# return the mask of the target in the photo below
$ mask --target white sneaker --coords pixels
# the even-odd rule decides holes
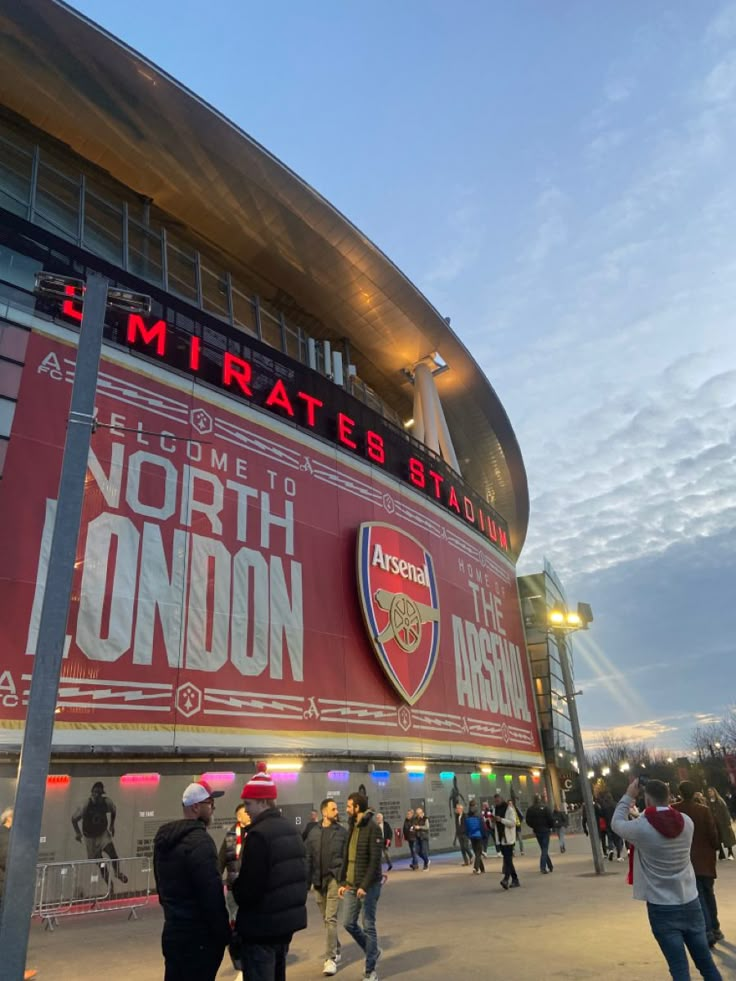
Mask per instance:
[[[337,951],[334,958],[333,957],[334,963],[339,965],[341,961],[342,957],[342,955],[341,951]]]
[[[378,976],[375,970],[374,970],[367,974],[364,975],[363,981],[378,981]]]
[[[727,860],[732,861],[734,861],[734,856],[732,855],[728,855],[727,858]]]
[[[324,963],[323,970],[323,975],[328,976],[334,976],[337,972],[337,964],[335,960],[331,959],[327,959]]]
[[[625,859],[621,856],[620,856],[618,857],[617,858],[617,862],[623,862],[624,860]]]

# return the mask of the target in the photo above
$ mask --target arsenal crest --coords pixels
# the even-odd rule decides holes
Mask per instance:
[[[357,545],[357,573],[362,612],[373,648],[386,675],[398,693],[412,706],[416,703],[429,685],[438,657],[440,619],[438,591],[431,555],[417,540],[400,529],[383,523],[367,522],[359,527]]]

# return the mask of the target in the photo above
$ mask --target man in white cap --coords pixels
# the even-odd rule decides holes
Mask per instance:
[[[223,796],[223,791],[213,791],[205,781],[188,784],[182,796],[183,819],[165,824],[157,832],[154,842],[154,873],[160,902],[164,910],[165,921],[162,936],[162,948],[165,961],[165,981],[214,981],[231,937],[229,922],[218,865],[217,848],[207,829],[212,820],[216,798]]]
[[[238,905],[236,930],[241,942],[241,960],[244,976],[250,981],[284,981],[286,974],[286,956],[294,932],[306,928],[307,875],[305,845],[295,826],[282,816],[276,805],[277,788],[264,763],[258,763],[256,774],[244,786],[241,796],[251,821],[241,856],[241,871],[233,886],[233,895]]]

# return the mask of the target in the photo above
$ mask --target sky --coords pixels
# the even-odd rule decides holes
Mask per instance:
[[[200,0],[75,0],[73,6],[134,47],[229,117],[320,192],[382,249],[450,321],[487,375],[507,410],[526,461],[532,517],[518,572],[536,571],[545,555],[564,582],[570,602],[590,602],[596,621],[574,641],[579,712],[590,749],[605,730],[667,750],[685,750],[693,727],[720,716],[736,701],[734,582],[736,575],[736,88],[736,2],[537,0],[471,0],[271,1]]]

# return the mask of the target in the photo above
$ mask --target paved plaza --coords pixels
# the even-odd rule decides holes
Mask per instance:
[[[379,965],[380,980],[431,981],[496,977],[517,981],[598,979],[636,981],[666,981],[670,976],[648,928],[645,904],[633,901],[626,880],[626,863],[608,863],[605,877],[594,876],[587,838],[568,837],[568,853],[559,856],[556,840],[551,851],[555,872],[544,876],[539,873],[536,842],[526,841],[526,855],[516,859],[523,888],[504,892],[500,887],[500,859],[488,859],[486,876],[474,876],[460,864],[457,854],[435,856],[428,872],[411,872],[403,860],[395,865],[378,906],[379,937],[384,953]],[[163,967],[159,944],[162,916],[154,900],[135,922],[118,912],[63,919],[53,934],[33,924],[28,965],[39,969],[38,981],[97,981],[103,975],[119,981],[162,981]],[[717,899],[726,942],[716,947],[716,959],[725,980],[736,978],[736,862],[718,862]],[[313,895],[308,904],[310,924],[292,943],[288,973],[290,981],[322,978],[323,933]],[[341,930],[345,953],[337,977],[361,981],[363,963],[352,940]],[[218,981],[235,978],[228,959],[218,974]]]

